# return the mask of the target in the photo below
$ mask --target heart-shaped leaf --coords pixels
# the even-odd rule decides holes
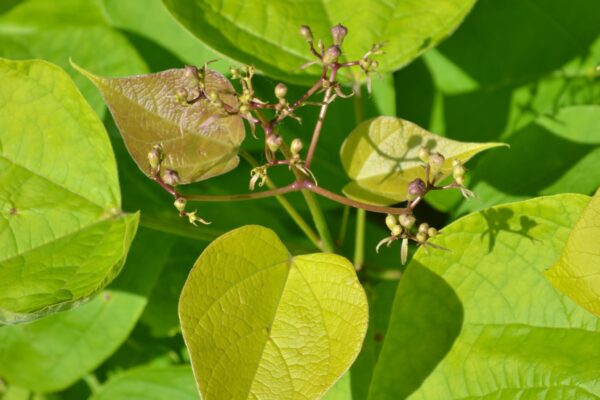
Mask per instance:
[[[419,149],[423,146],[434,152],[440,152],[445,158],[445,162],[441,169],[441,176],[447,176],[452,172],[452,160],[467,161],[476,154],[484,150],[504,145],[500,143],[465,143],[452,140],[433,134],[408,121],[393,117],[379,117],[364,122],[357,126],[343,143],[341,150],[342,163],[347,173],[354,181],[344,188],[344,192],[347,196],[370,203],[379,204],[390,204],[406,200],[408,183],[417,178],[425,179],[423,164],[418,157]]]
[[[398,287],[388,328],[372,381],[369,399],[453,399],[598,398],[600,394],[598,379],[600,375],[600,321],[553,287],[544,277],[544,270],[558,258],[570,231],[589,202],[589,197],[580,195],[558,195],[495,207],[465,217],[448,226],[433,241],[451,252],[418,250]]]
[[[164,154],[161,169],[176,171],[182,184],[204,180],[228,172],[239,164],[238,149],[245,136],[243,123],[240,116],[227,114],[221,106],[212,104],[208,99],[204,98],[189,104],[181,104],[195,98],[198,93],[197,83],[185,69],[174,69],[152,74],[110,79],[97,76],[76,66],[86,76],[99,88],[123,137],[128,150],[140,169],[149,176],[150,172],[148,154],[155,145],[160,145]],[[222,102],[235,109],[237,105],[230,82],[221,74],[208,68],[203,81],[205,93],[215,93]]]
[[[0,323],[13,323],[30,320],[55,311],[67,309],[82,303],[98,292],[119,273],[137,228],[138,214],[122,214],[116,165],[108,138],[101,122],[83,98],[67,74],[57,66],[41,61],[12,61],[0,59]]]
[[[163,0],[172,13],[183,25],[204,42],[219,52],[245,64],[253,64],[270,76],[298,83],[304,83],[319,76],[319,67],[304,72],[298,67],[313,59],[305,42],[298,32],[301,25],[310,25],[315,39],[322,38],[326,44],[331,43],[330,27],[340,23],[348,27],[349,31],[343,47],[348,60],[358,59],[368,51],[374,43],[385,42],[386,55],[379,57],[379,71],[386,72],[396,70],[411,61],[454,31],[475,3],[475,0],[425,0],[409,2],[401,0],[379,1],[341,0],[330,2],[318,1],[293,3],[285,0],[257,0],[250,2],[235,2],[225,3],[215,0]]]
[[[240,398],[284,399],[320,398],[348,368],[359,352],[368,323],[368,308],[365,294],[350,262],[338,255],[322,253],[292,256],[273,231],[259,226],[245,226],[221,236],[208,246],[198,259],[188,278],[180,297],[179,312],[184,338],[190,353],[195,374],[203,399]]]
[[[600,318],[600,191],[598,191],[589,204],[573,229],[559,260],[550,270],[546,271],[546,276],[553,285],[572,298],[580,305]]]

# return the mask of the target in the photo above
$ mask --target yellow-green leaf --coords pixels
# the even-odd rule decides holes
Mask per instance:
[[[467,143],[451,140],[431,133],[408,121],[393,117],[379,117],[364,122],[355,128],[343,144],[341,151],[342,163],[352,182],[343,189],[347,196],[370,203],[381,204],[390,204],[406,200],[407,188],[409,182],[417,178],[425,179],[423,164],[418,157],[419,148],[423,146],[434,152],[440,152],[446,159],[441,171],[443,176],[447,176],[452,172],[452,160],[467,161],[481,151],[503,145],[499,143]]]
[[[122,214],[120,192],[115,160],[106,132],[100,120],[83,98],[68,75],[57,66],[43,61],[11,61],[0,58],[0,323],[14,323],[34,319],[49,313],[77,306],[97,293],[119,273],[137,228],[138,214]]]
[[[124,139],[127,149],[141,170],[149,176],[150,170],[147,155],[154,145],[162,145],[164,157],[161,168],[176,171],[184,184],[203,180],[226,173],[239,164],[238,149],[244,138],[244,128],[242,120],[238,115],[229,115],[220,107],[212,104],[206,98],[189,105],[182,105],[177,97],[177,91],[183,89],[191,97],[195,89],[184,69],[172,69],[158,73],[118,78],[103,78],[76,67],[98,87],[102,94]],[[220,73],[208,69],[204,81],[206,94],[215,92],[223,102],[233,108],[237,107],[237,100],[232,95],[233,89],[229,81]]]
[[[546,276],[554,286],[570,297],[587,310],[600,317],[600,191],[598,191],[582,214],[571,233],[559,260],[550,270],[546,271]]]
[[[320,398],[350,366],[360,350],[368,322],[368,308],[365,294],[350,262],[338,255],[322,253],[292,256],[273,231],[259,226],[245,226],[223,235],[206,248],[195,264],[184,287],[180,300],[179,311],[183,334],[191,356],[194,373],[204,400],[231,398],[292,399]]]

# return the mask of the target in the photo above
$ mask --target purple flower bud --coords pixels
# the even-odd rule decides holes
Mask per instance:
[[[341,49],[336,45],[332,45],[327,48],[327,49],[323,57],[323,63],[327,65],[331,64],[337,61],[341,55]]]
[[[312,32],[310,28],[306,25],[302,25],[300,28],[300,34],[305,38],[307,42],[311,42],[313,39]]]
[[[426,192],[426,185],[425,183],[422,179],[418,178],[410,182],[408,186],[408,191],[407,189],[409,199],[415,199],[415,198],[423,196]]]
[[[331,36],[332,34],[334,44],[340,47],[343,41],[348,32],[348,29],[344,26],[340,24],[337,25],[331,28]]]

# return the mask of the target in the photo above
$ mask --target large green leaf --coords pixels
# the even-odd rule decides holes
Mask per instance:
[[[25,0],[0,17],[0,56],[13,59],[43,59],[53,62],[65,69],[72,77],[88,101],[97,113],[102,115],[105,109],[103,101],[91,83],[73,69],[69,63],[69,56],[76,60],[81,66],[92,67],[101,75],[122,75],[147,72],[147,68],[137,53],[124,36],[110,27],[104,17],[103,11],[94,1],[64,0],[58,4],[50,3],[45,0]]]
[[[596,68],[600,55],[600,39],[597,22],[600,18],[600,10],[595,0],[573,0],[566,9],[562,0],[480,0],[453,36],[438,47],[395,75],[398,94],[398,115],[415,122],[427,129],[453,139],[464,141],[502,141],[511,144],[511,151],[499,150],[482,156],[482,164],[472,165],[473,189],[481,201],[464,201],[456,214],[462,214],[503,202],[513,201],[538,195],[571,192],[591,194],[600,183],[600,175],[588,172],[600,169],[599,130],[592,122],[595,105],[600,104],[600,82]],[[446,211],[454,209],[462,201],[459,194],[436,200],[435,206]],[[446,191],[429,194],[425,200],[436,198],[440,194],[457,193]]]
[[[160,145],[164,153],[164,159],[161,165],[162,170],[170,169],[177,172],[182,183],[195,182],[226,173],[239,164],[238,149],[245,135],[242,119],[237,115],[229,115],[219,106],[214,105],[206,98],[189,105],[181,105],[176,99],[178,90],[183,89],[189,97],[196,89],[184,69],[173,69],[153,74],[110,79],[99,77],[82,69],[78,69],[97,86],[102,93],[121,133],[128,149],[140,169],[149,175],[148,153],[156,145]],[[204,82],[206,93],[216,93],[222,101],[232,107],[236,107],[237,101],[232,95],[233,88],[228,80],[217,71],[207,70]]]
[[[546,276],[555,286],[573,299],[584,308],[600,317],[600,191],[598,191],[589,204],[570,234],[560,259],[551,269],[546,272]]]
[[[10,384],[38,392],[50,392],[66,388],[98,366],[114,352],[128,337],[146,305],[148,296],[168,258],[172,242],[169,236],[141,229],[134,241],[130,255],[123,271],[110,287],[88,303],[77,308],[49,316],[31,323],[0,327],[0,376]]]
[[[266,399],[318,398],[346,371],[359,352],[367,327],[368,311],[366,297],[350,262],[340,256],[324,253],[291,256],[273,231],[259,226],[246,226],[225,234],[209,245],[196,262],[182,291],[179,308],[183,334],[190,353],[196,378],[204,399],[260,397]]]
[[[164,49],[170,52],[180,60],[190,65],[194,65],[218,59],[219,57],[179,24],[168,11],[161,0],[100,0],[112,25],[119,28],[127,35],[129,40],[136,46],[136,50],[141,51],[145,45],[144,40],[149,40],[159,45]],[[224,59],[210,64],[211,68],[224,73],[228,71],[228,64]],[[160,64],[162,60],[156,60],[156,64]],[[155,54],[160,57],[163,54]]]
[[[114,156],[103,126],[64,71],[54,65],[41,61],[0,61],[0,322],[11,323],[29,320],[48,313],[73,307],[89,299],[113,279],[120,270],[137,227],[138,215],[123,214],[120,209],[121,200]]]
[[[127,371],[112,378],[106,383],[92,396],[90,400],[162,400],[166,399],[189,400],[197,400],[199,399],[191,368],[187,366],[183,367],[144,367]]]
[[[390,204],[406,200],[408,183],[417,178],[426,179],[422,162],[418,158],[419,149],[423,146],[433,151],[442,153],[447,158],[441,169],[441,174],[446,177],[452,172],[452,160],[467,161],[476,154],[484,150],[503,145],[499,143],[464,143],[451,140],[433,134],[406,120],[392,117],[379,117],[364,122],[357,126],[350,134],[343,144],[341,150],[342,163],[348,175],[354,181],[344,188],[345,195],[372,203]]]
[[[357,59],[369,50],[374,43],[386,42],[386,54],[380,58],[380,71],[387,72],[400,68],[446,37],[457,27],[474,4],[474,0],[449,1],[431,0],[412,2],[397,0],[382,2],[347,0],[334,2],[318,0],[295,2],[280,0],[268,0],[224,3],[214,0],[207,1],[191,0],[162,0],[180,22],[203,41],[217,51],[246,64],[253,64],[270,76],[294,82],[305,82],[318,76],[320,70],[316,67],[306,72],[298,68],[303,64],[312,59],[306,43],[298,32],[300,25],[310,25],[316,38],[322,38],[326,44],[331,42],[329,29],[340,22],[349,28],[349,33],[344,44],[344,51],[348,59]]]
[[[465,217],[448,226],[435,239],[435,243],[448,248],[450,252],[418,250],[399,285],[387,333],[375,371],[370,391],[370,399],[432,399],[599,398],[600,384],[597,378],[600,373],[600,321],[551,286],[544,276],[545,269],[556,261],[573,225],[589,202],[589,197],[580,195],[557,195],[492,208]]]

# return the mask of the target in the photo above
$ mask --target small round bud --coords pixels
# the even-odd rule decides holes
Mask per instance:
[[[434,153],[430,156],[429,161],[429,163],[431,167],[431,171],[433,174],[437,174],[441,169],[445,161],[445,157],[442,154],[438,153]]]
[[[418,156],[420,160],[426,163],[430,161],[429,160],[431,154],[428,148],[422,146],[419,150]]]
[[[194,66],[186,65],[184,69],[184,76],[187,78],[191,78],[198,79],[198,69]]]
[[[433,227],[430,227],[427,231],[427,235],[430,237],[435,237],[438,233],[437,229]]]
[[[453,177],[456,179],[465,177],[464,176],[466,171],[464,167],[460,161],[458,160],[454,160],[453,163]]]
[[[187,202],[185,198],[179,197],[174,201],[174,205],[177,210],[181,213],[183,213]]]
[[[454,177],[455,181],[455,183],[459,185],[460,186],[464,186],[465,182],[464,180],[464,176],[457,176],[459,177]]]
[[[402,233],[402,227],[398,225],[397,225],[392,228],[394,229],[391,229],[391,235],[396,237],[401,235]]]
[[[249,105],[243,104],[239,107],[239,113],[241,114],[245,114],[249,113],[250,109]]]
[[[310,28],[306,25],[302,25],[300,28],[300,34],[305,38],[307,42],[311,42],[313,39],[312,32]]]
[[[173,186],[179,184],[180,180],[180,178],[177,172],[173,170],[166,170],[162,175],[162,180],[167,184]]]
[[[230,67],[229,71],[232,79],[239,79],[240,77],[240,68]]]
[[[416,220],[414,216],[406,214],[400,214],[398,218],[400,225],[406,229],[410,229],[414,224]]]
[[[278,151],[282,143],[282,139],[281,136],[272,134],[273,135],[268,136],[266,141],[268,147],[271,152],[275,152]]]
[[[340,24],[337,25],[331,28],[331,36],[332,34],[334,44],[340,47],[343,41],[348,32],[348,29],[344,26]]]
[[[369,69],[370,71],[374,71],[377,70],[378,66],[378,61],[372,59],[369,65]]]
[[[393,228],[397,226],[397,221],[395,217],[393,215],[389,214],[386,217],[385,221],[386,225],[390,231],[394,229]]]
[[[339,46],[335,45],[332,45],[327,48],[323,57],[323,63],[327,65],[331,64],[337,61],[341,55],[341,50]]]
[[[426,223],[422,223],[419,225],[418,232],[420,233],[427,234],[428,230],[430,229],[429,225]]]
[[[219,97],[217,93],[218,92],[212,91],[208,94],[208,97],[211,103],[215,103],[219,101]]]
[[[420,233],[417,233],[416,238],[419,243],[423,243],[427,241],[427,234],[422,232],[418,232]]]
[[[419,178],[415,179],[409,183],[408,188],[407,190],[409,199],[414,199],[416,198],[424,195],[427,189],[426,190],[426,185],[424,181]]]
[[[156,170],[160,164],[160,163],[162,159],[162,149],[160,145],[154,145],[148,154],[148,159],[150,166],[152,170]]]
[[[295,138],[292,142],[290,146],[290,149],[293,155],[299,154],[303,147],[303,143],[302,142],[299,138]]]
[[[285,97],[287,93],[287,87],[286,85],[282,83],[278,83],[275,88],[274,90],[275,94],[276,97],[280,99]]]

